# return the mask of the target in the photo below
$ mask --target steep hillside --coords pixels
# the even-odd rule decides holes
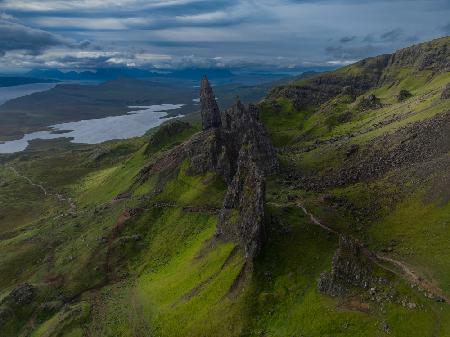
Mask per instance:
[[[164,125],[147,137],[92,146],[75,145],[64,141],[35,141],[25,153],[0,157],[0,336],[365,336],[450,336],[450,150],[449,37],[377,57],[338,70],[274,88],[259,106],[242,104],[239,98],[231,108],[221,112],[207,78],[202,80],[201,93],[202,125],[176,121]]]

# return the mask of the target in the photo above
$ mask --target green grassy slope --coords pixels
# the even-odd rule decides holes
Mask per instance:
[[[38,141],[24,153],[1,158],[0,175],[0,336],[137,336],[365,336],[450,336],[450,305],[436,300],[434,295],[437,290],[450,297],[449,182],[449,155],[444,146],[421,159],[413,156],[396,166],[375,165],[382,168],[366,175],[375,151],[379,156],[399,148],[408,152],[420,138],[423,124],[450,111],[450,101],[440,99],[442,90],[450,81],[449,73],[394,64],[382,70],[382,81],[355,96],[339,93],[316,105],[299,106],[295,96],[271,94],[261,105],[263,120],[279,152],[281,172],[268,179],[266,213],[267,241],[260,256],[252,263],[245,261],[243,253],[234,243],[218,241],[214,233],[227,185],[215,174],[189,175],[187,160],[174,171],[142,175],[142,170],[199,130],[198,126],[180,125],[170,129],[166,126],[146,137],[91,146],[82,146],[60,141]],[[338,238],[312,222],[299,206],[303,206],[326,226],[359,239],[372,251],[404,263],[434,288],[411,287],[411,281],[395,264],[384,262],[371,265],[374,274],[384,280],[373,289],[351,288],[346,296],[331,297],[318,291],[317,284],[320,275],[331,268],[333,255],[338,247]],[[364,75],[371,66],[356,64],[325,76]],[[361,100],[373,93],[380,99],[382,107],[361,109]],[[349,177],[342,174],[359,164],[367,166]],[[402,102],[396,97],[403,88],[413,95]],[[314,78],[291,84],[299,89]],[[432,43],[448,45],[449,38]],[[28,292],[24,283],[30,284],[33,290]]]

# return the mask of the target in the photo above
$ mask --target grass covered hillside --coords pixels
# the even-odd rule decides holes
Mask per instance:
[[[230,110],[222,111],[222,121],[206,118],[201,126],[177,120],[141,138],[90,145],[71,144],[66,141],[35,141],[25,152],[0,157],[0,336],[138,337],[162,336],[300,336],[311,337],[450,336],[450,38],[443,38],[386,55],[368,59],[330,73],[325,73],[275,88],[258,107],[236,103]],[[214,93],[201,91],[208,98],[203,107],[213,111]],[[213,125],[205,129],[205,120]]]

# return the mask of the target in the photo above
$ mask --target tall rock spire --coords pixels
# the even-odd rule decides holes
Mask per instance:
[[[217,127],[221,127],[221,117],[219,108],[216,101],[215,96],[208,79],[207,76],[204,76],[201,82],[200,96],[201,106],[202,126],[204,130],[211,128]]]

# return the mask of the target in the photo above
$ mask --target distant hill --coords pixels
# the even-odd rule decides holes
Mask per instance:
[[[59,82],[59,81],[55,79],[51,79],[43,77],[44,78],[23,77],[6,77],[0,76],[0,87],[7,87],[20,85],[38,83],[54,83]]]

